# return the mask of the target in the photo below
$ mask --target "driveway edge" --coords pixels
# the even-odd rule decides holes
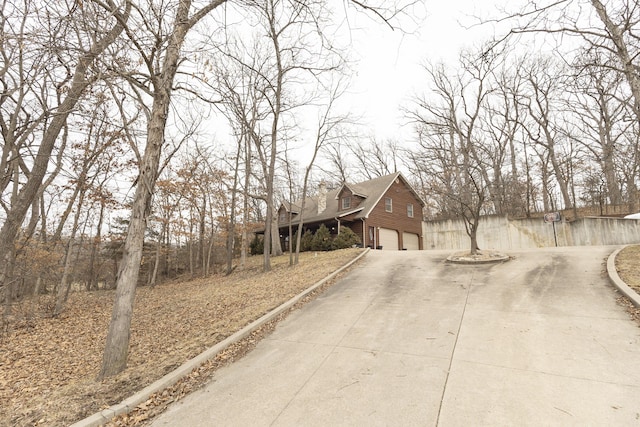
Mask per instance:
[[[632,302],[635,307],[640,307],[640,295],[628,286],[619,276],[616,269],[615,264],[615,259],[618,254],[624,247],[616,250],[608,257],[607,264],[607,271],[609,276],[611,280],[614,284],[616,288]]]
[[[253,332],[285,311],[291,308],[309,294],[358,261],[371,250],[368,248],[358,256],[323,279],[317,282],[288,301],[264,315],[222,341],[195,357],[189,360],[179,367],[123,401],[77,422],[70,427],[97,427],[105,424],[114,417],[131,411],[144,402],[152,395],[174,384],[197,368],[206,361],[213,358],[220,352],[224,350],[229,346],[248,336]]]

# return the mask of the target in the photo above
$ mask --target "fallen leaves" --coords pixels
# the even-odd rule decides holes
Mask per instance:
[[[639,294],[640,294],[640,245],[634,245],[623,248],[616,257],[615,262],[615,266],[619,276],[625,283]],[[634,306],[629,299],[625,297],[621,297],[617,300],[619,304],[624,306],[632,319],[640,324],[640,308]]]
[[[288,267],[288,256],[273,258],[273,270],[267,274],[260,271],[261,257],[252,258],[253,265],[243,271],[236,270],[231,276],[218,275],[203,279],[139,288],[136,297],[127,370],[116,377],[99,382],[95,381],[99,368],[115,291],[80,292],[70,295],[67,311],[57,318],[34,317],[30,322],[16,323],[0,342],[0,425],[67,425],[124,399],[299,293],[359,254],[360,250],[350,249],[334,252],[301,254],[299,266]],[[209,377],[216,367],[241,357],[274,326],[265,326],[241,342],[228,349],[164,393],[150,399],[125,417],[120,417],[114,425],[139,425],[170,402],[179,399]],[[50,297],[42,297],[38,303],[42,314],[51,303]]]
[[[615,262],[616,269],[621,279],[628,285],[635,290],[640,293],[640,245],[634,245],[632,246],[627,246],[620,251],[616,257]]]

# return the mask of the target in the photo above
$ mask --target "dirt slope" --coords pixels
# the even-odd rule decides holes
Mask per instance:
[[[122,400],[289,299],[357,256],[362,250],[350,249],[332,252],[301,254],[300,265],[288,267],[288,255],[273,259],[273,272],[261,273],[261,257],[252,258],[250,269],[235,272],[229,277],[218,275],[204,279],[139,288],[136,297],[127,371],[114,378],[99,382],[94,381],[98,373],[115,291],[82,292],[71,294],[66,311],[57,318],[37,316],[28,321],[21,319],[0,337],[0,426],[67,425]],[[44,313],[52,302],[48,296],[38,300],[36,313]]]

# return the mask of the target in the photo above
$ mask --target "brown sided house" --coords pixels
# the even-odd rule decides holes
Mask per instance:
[[[318,196],[306,198],[302,217],[303,229],[315,232],[322,223],[336,236],[342,226],[348,226],[361,238],[364,246],[386,250],[423,250],[422,235],[422,208],[426,205],[400,172],[356,184],[343,183],[338,189],[328,191],[321,183]],[[289,218],[290,212],[294,239],[300,220],[300,206],[303,204],[299,201],[293,204],[283,203],[278,210],[278,221],[283,248],[288,248]]]

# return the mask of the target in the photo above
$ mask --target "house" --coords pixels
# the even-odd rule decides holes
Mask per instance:
[[[400,172],[356,184],[344,183],[337,189],[329,190],[321,182],[318,196],[306,198],[302,217],[303,229],[315,232],[322,223],[336,236],[339,232],[340,228],[346,226],[352,229],[361,239],[364,246],[386,250],[423,250],[422,235],[422,210],[424,202]],[[278,210],[278,222],[283,248],[288,248],[289,222],[290,214],[294,237],[300,222],[302,201],[291,203],[283,203]]]

